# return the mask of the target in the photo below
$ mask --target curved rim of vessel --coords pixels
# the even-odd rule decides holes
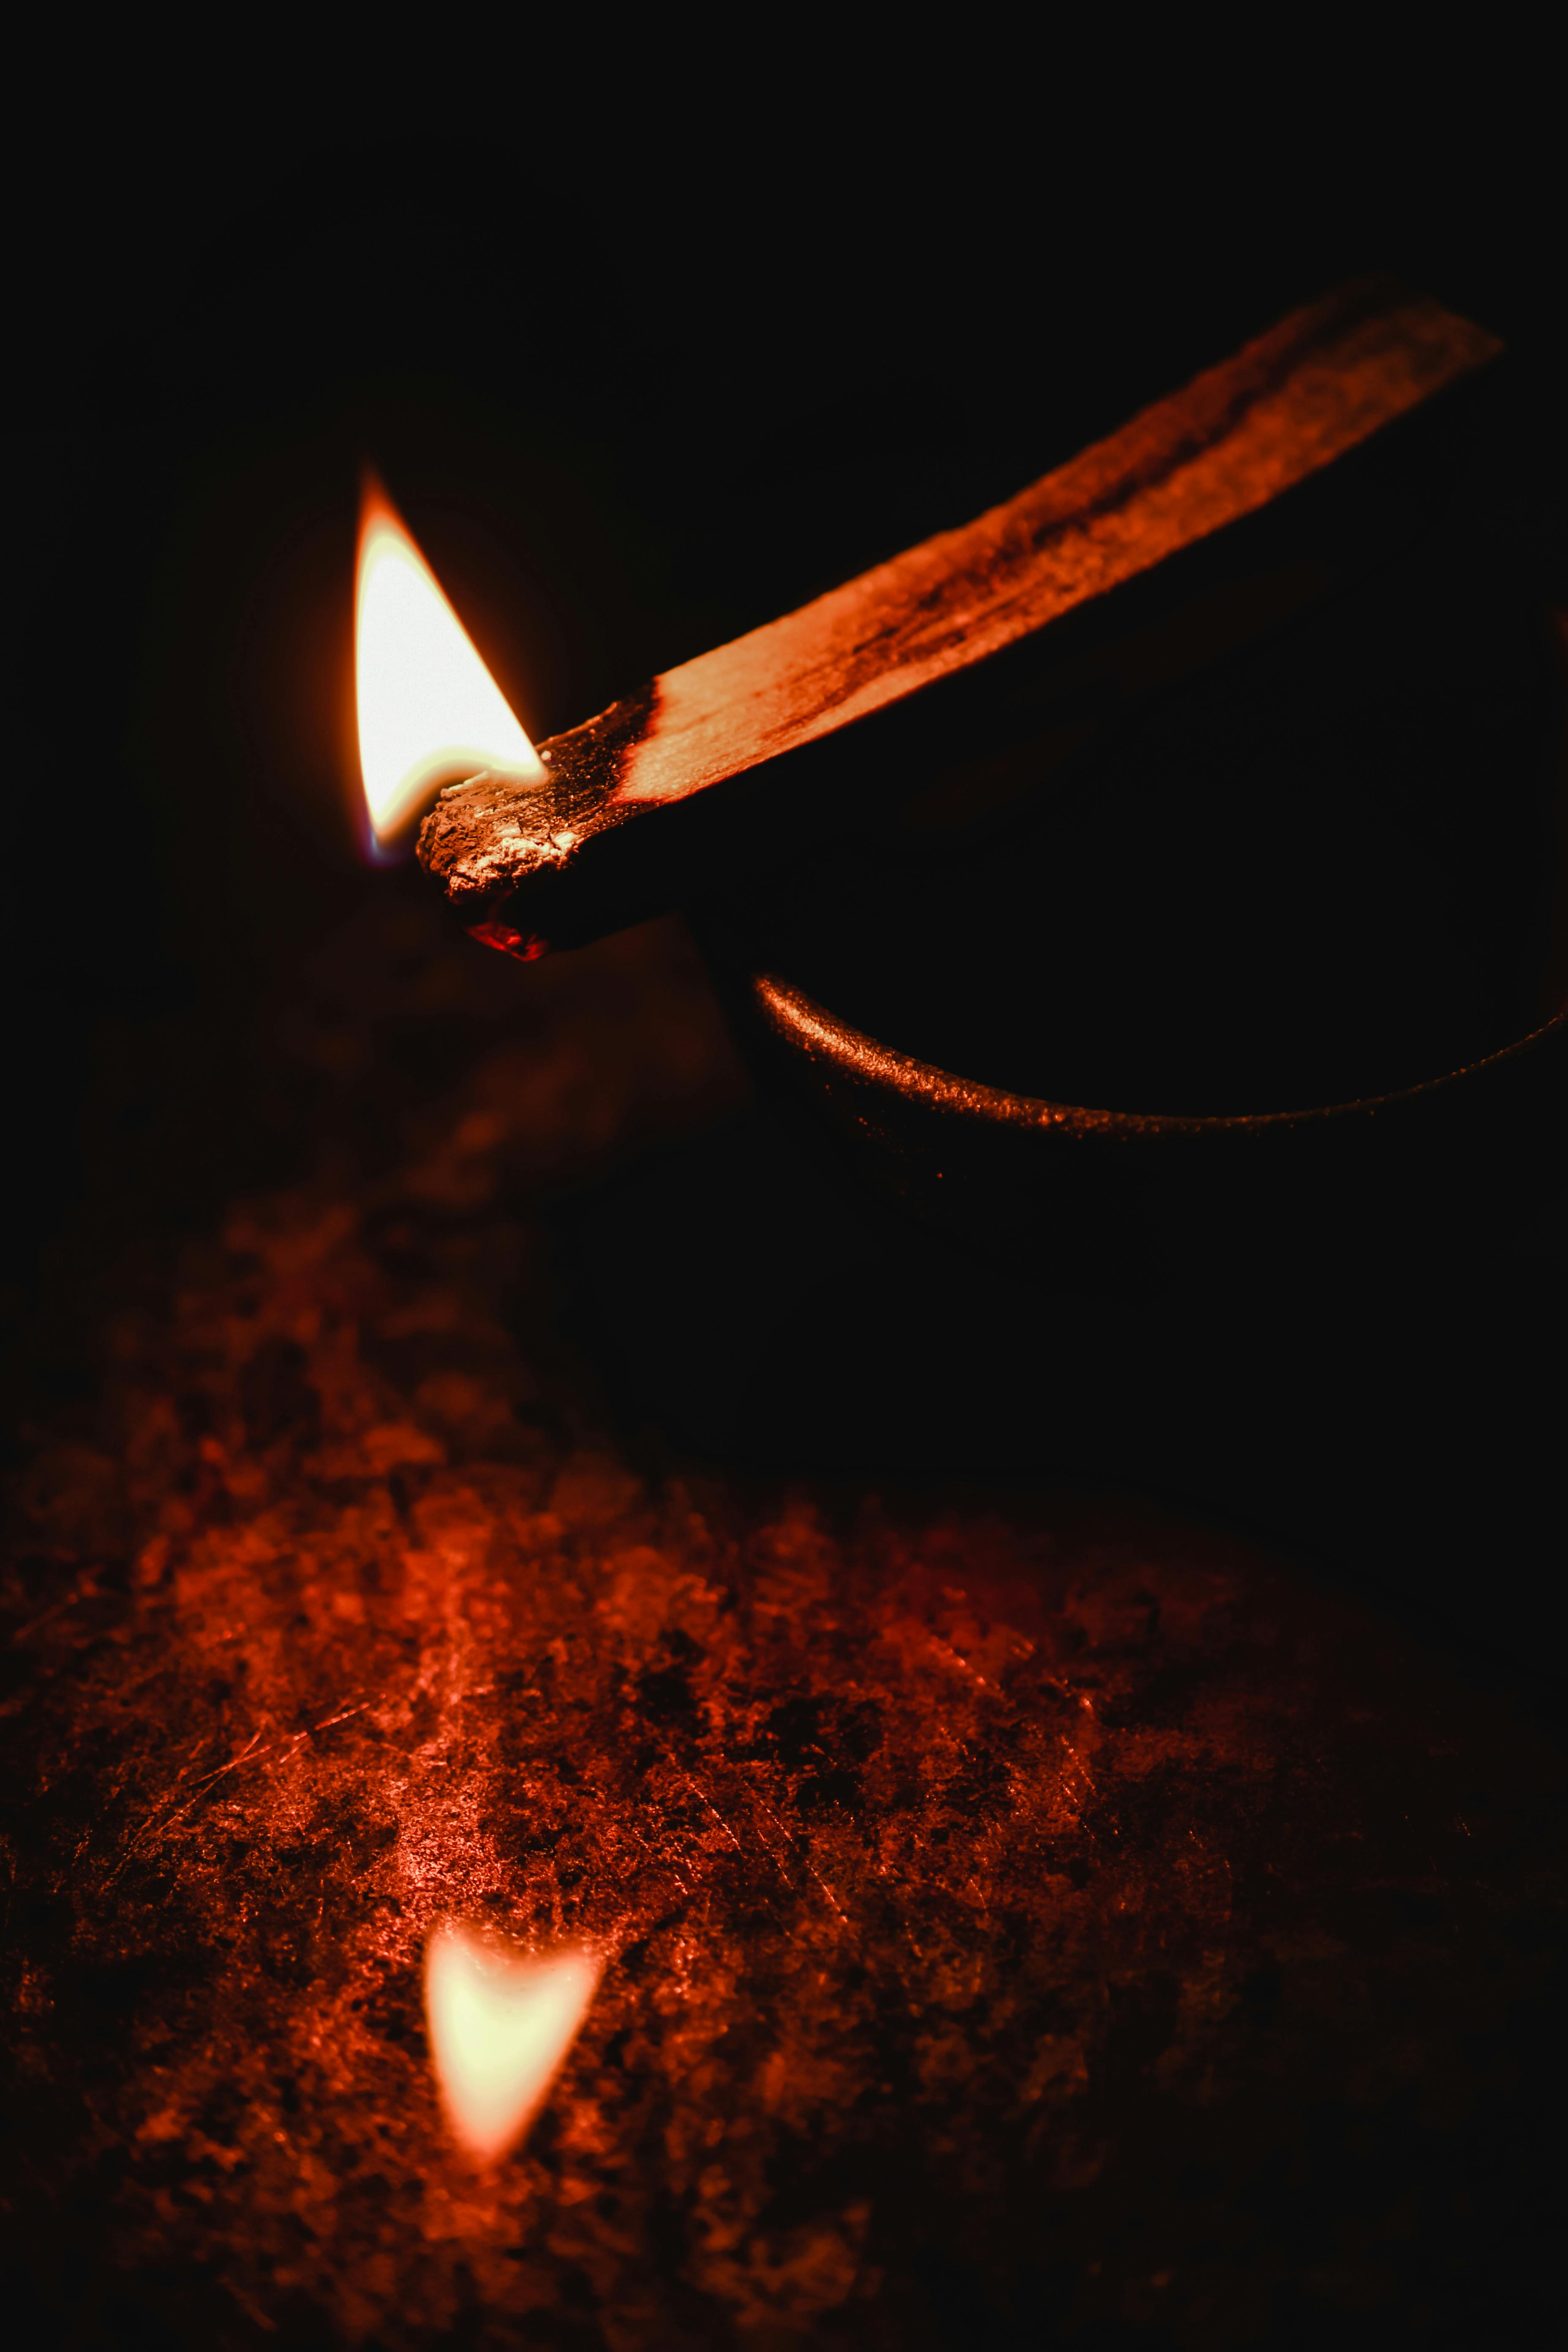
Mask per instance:
[[[827,1063],[847,1078],[891,1089],[908,1100],[993,1127],[1125,1139],[1204,1136],[1310,1129],[1334,1123],[1366,1122],[1381,1113],[1439,1098],[1462,1083],[1520,1060],[1553,1035],[1568,1032],[1568,1006],[1511,1044],[1442,1075],[1389,1092],[1293,1110],[1222,1114],[1176,1114],[1104,1109],[1028,1096],[966,1078],[895,1049],[850,1024],[778,974],[759,971],[750,978],[752,995],[773,1031],[812,1060]]]

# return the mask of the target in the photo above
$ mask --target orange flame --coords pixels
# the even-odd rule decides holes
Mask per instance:
[[[362,778],[372,832],[378,847],[395,835],[438,785],[487,771],[503,772],[520,782],[542,783],[546,774],[531,743],[489,671],[386,493],[374,477],[367,476],[362,502],[357,574],[355,646],[357,724]]]
[[[434,1931],[426,1952],[426,2006],[434,2067],[448,2124],[460,2145],[480,2163],[494,2162],[524,2135],[545,2098],[593,2000],[603,1969],[602,1959],[577,1947],[563,1947],[537,1958],[451,1922]]]

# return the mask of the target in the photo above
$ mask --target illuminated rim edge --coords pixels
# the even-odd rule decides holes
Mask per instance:
[[[937,1109],[1000,1126],[1125,1138],[1166,1135],[1200,1136],[1307,1127],[1352,1119],[1371,1119],[1378,1111],[1415,1103],[1524,1055],[1555,1034],[1568,1032],[1568,1007],[1518,1040],[1456,1070],[1386,1094],[1296,1110],[1207,1116],[1116,1111],[1048,1101],[972,1081],[890,1048],[834,1015],[800,990],[771,972],[752,973],[749,986],[772,1027],[816,1058],[829,1061],[854,1078],[881,1085]]]

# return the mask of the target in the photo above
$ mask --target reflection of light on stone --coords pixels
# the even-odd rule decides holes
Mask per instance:
[[[432,2058],[447,2120],[458,2141],[479,2161],[495,2160],[525,2132],[542,2104],[592,2002],[604,1965],[599,1958],[574,1946],[534,1957],[450,1922],[433,1932],[426,1956],[426,2003]]]

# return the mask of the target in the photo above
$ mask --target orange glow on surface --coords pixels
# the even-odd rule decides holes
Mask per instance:
[[[603,1969],[602,1958],[574,1946],[534,1957],[450,1921],[432,1933],[426,1958],[426,2004],[432,2059],[447,2121],[455,2137],[478,2161],[493,2162],[523,2136],[542,2105],[591,2006]]]
[[[362,502],[355,607],[355,690],[361,772],[372,832],[378,846],[397,833],[437,787],[489,770],[525,782],[543,782],[546,770],[380,483],[368,477]]]

